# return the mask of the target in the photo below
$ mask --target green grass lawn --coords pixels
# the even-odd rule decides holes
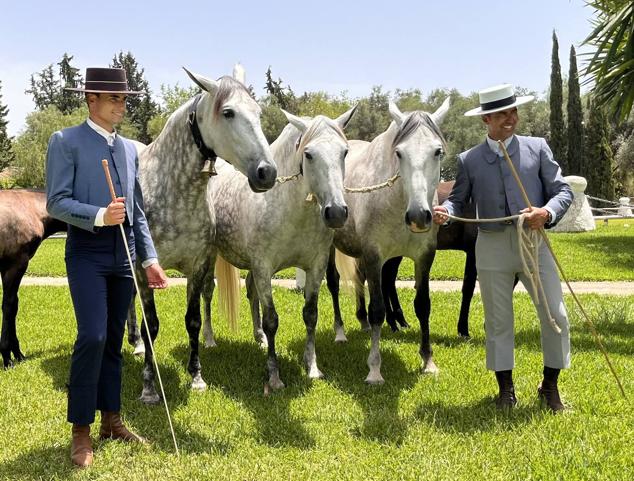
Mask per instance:
[[[202,351],[203,376],[210,386],[206,392],[190,392],[187,369],[188,345],[183,323],[185,288],[172,288],[156,294],[162,324],[156,348],[182,454],[175,457],[162,406],[143,406],[139,401],[142,362],[125,345],[123,412],[130,426],[153,441],[150,446],[128,446],[114,442],[96,442],[95,466],[85,471],[75,471],[69,463],[69,426],[65,421],[66,399],[64,391],[74,336],[74,315],[66,287],[23,287],[17,331],[28,361],[0,373],[0,422],[3,438],[0,449],[0,479],[23,480],[56,479],[152,480],[156,479],[309,480],[626,480],[634,475],[634,418],[630,403],[622,399],[588,330],[572,315],[573,367],[560,376],[564,400],[572,409],[557,417],[539,408],[535,392],[542,366],[537,320],[527,295],[516,295],[516,384],[519,406],[509,414],[498,413],[491,404],[496,387],[493,375],[485,370],[481,302],[476,295],[472,310],[472,341],[458,341],[454,329],[459,307],[459,293],[435,293],[432,297],[432,340],[440,373],[436,378],[419,374],[418,327],[394,335],[384,328],[382,346],[384,385],[375,388],[364,384],[369,337],[358,328],[350,299],[342,302],[349,342],[341,345],[333,343],[332,310],[326,291],[322,290],[317,341],[318,364],[326,376],[325,380],[308,381],[302,366],[304,337],[300,293],[279,288],[274,291],[280,317],[278,350],[285,390],[267,397],[263,396],[265,353],[253,342],[244,294],[239,332],[229,333],[222,321],[215,324],[219,347]],[[634,394],[634,341],[634,297],[621,298],[595,296],[581,296],[604,337],[605,344],[631,398]],[[401,294],[410,321],[413,290],[403,290]]]
[[[584,233],[555,233],[549,234],[554,249],[569,279],[573,281],[634,281],[634,224],[630,225],[626,220],[611,221],[607,226],[599,222],[595,231]],[[27,275],[36,276],[65,276],[64,255],[65,239],[49,239],[43,243],[29,265]],[[433,280],[461,280],[463,276],[465,255],[462,251],[437,251],[431,274]],[[399,272],[399,279],[414,279],[414,266],[412,260],[404,259]],[[295,269],[287,269],[276,274],[277,278],[295,278]],[[168,271],[171,278],[182,275],[176,271]]]

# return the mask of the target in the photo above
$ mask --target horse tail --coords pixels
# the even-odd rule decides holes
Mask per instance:
[[[363,292],[364,287],[360,277],[356,259],[346,255],[337,249],[335,249],[335,263],[337,270],[340,274],[340,278],[343,283],[343,288],[346,293],[353,295],[359,292]]]
[[[216,277],[219,294],[219,303],[220,311],[227,321],[231,330],[237,332],[240,302],[240,283],[239,270],[220,256],[218,256],[216,261],[215,268]]]

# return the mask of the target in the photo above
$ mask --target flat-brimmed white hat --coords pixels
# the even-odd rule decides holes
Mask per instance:
[[[502,84],[479,91],[480,107],[468,111],[463,115],[472,116],[483,115],[504,110],[524,104],[534,100],[534,96],[530,95],[517,97],[511,84]]]

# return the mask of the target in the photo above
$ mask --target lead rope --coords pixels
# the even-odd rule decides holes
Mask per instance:
[[[143,320],[153,359],[162,396],[175,449],[177,457],[179,456],[179,451],[170,413],[165,394],[163,385],[155,352],[148,325],[144,308],[142,302],[140,302]],[[120,230],[127,255],[134,283],[137,292],[140,296],[141,294],[132,261],[130,252],[125,233],[122,224],[119,224]],[[102,164],[113,202],[116,200],[116,195],[108,167],[108,161],[103,158]]]

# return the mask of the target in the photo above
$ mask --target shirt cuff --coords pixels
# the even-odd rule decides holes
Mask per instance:
[[[106,208],[100,208],[97,213],[95,218],[94,225],[96,227],[101,227],[105,225],[104,221],[105,211],[106,213]]]
[[[548,222],[549,226],[551,224],[554,224],[557,217],[555,212],[551,207],[545,206],[544,208],[550,213],[551,217],[550,222]]]
[[[157,264],[158,262],[158,258],[149,258],[142,262],[142,264],[141,264],[143,268],[146,268],[154,264]]]

